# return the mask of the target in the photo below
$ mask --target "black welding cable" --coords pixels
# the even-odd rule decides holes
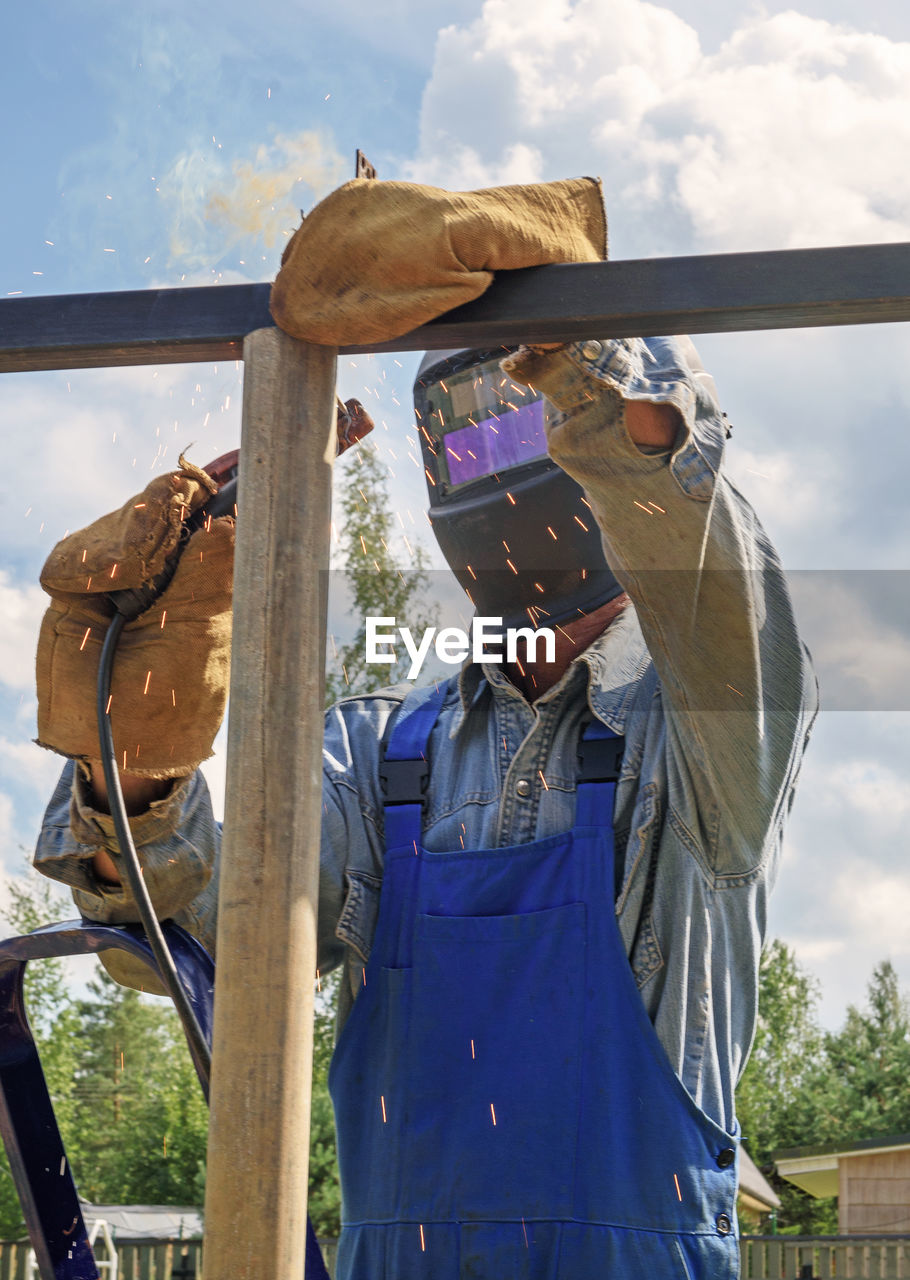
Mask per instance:
[[[117,612],[107,630],[100,658],[97,688],[97,715],[102,764],[111,814],[129,885],[137,905],[141,921],[159,968],[161,978],[176,1008],[207,1097],[211,1070],[211,1054],[198,1020],[178,974],[147,889],[130,829],[117,766],[109,710],[113,663],[118,640],[128,618]]]
[[[207,1099],[211,1072],[211,1053],[191,1003],[181,981],[146,887],[127,816],[116,760],[109,710],[114,656],[123,627],[153,605],[171,581],[181,554],[193,534],[216,518],[236,514],[237,465],[235,460],[217,494],[184,522],[178,547],[156,579],[138,588],[109,593],[108,598],[117,609],[106,633],[100,658],[97,687],[97,721],[102,764],[117,841],[124,863],[128,882],[163,981],[179,1016]]]

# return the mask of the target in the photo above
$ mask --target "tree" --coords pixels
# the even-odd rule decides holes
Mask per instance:
[[[826,1037],[828,1070],[820,1141],[844,1141],[844,1134],[851,1134],[851,1141],[910,1132],[910,1004],[901,990],[893,965],[887,959],[876,966],[868,986],[868,1004],[863,1010],[850,1005],[843,1029]]]
[[[26,968],[25,1003],[64,1144],[80,1194],[95,1201],[194,1204],[202,1202],[208,1113],[175,1012],[169,1005],[116,985],[99,966],[85,996],[77,999],[70,991],[61,960],[47,959],[32,963]],[[71,900],[48,881],[31,872],[26,881],[12,881],[7,919],[12,933],[24,933],[73,914]],[[6,1158],[0,1161],[0,1235],[7,1238],[24,1234],[24,1223]]]
[[[749,1061],[737,1089],[737,1109],[745,1146],[758,1167],[767,1175],[782,1202],[779,1219],[781,1230],[818,1235],[837,1228],[836,1206],[834,1200],[816,1200],[774,1174],[772,1155],[776,1149],[806,1145],[817,1141],[823,1104],[818,1094],[818,1085],[825,1073],[825,1039],[817,1017],[819,990],[817,981],[802,968],[791,949],[779,940],[774,940],[764,949],[760,962],[758,1020],[755,1039]]]
[[[89,987],[89,997],[76,1002],[76,1069],[71,1090],[79,1112],[74,1131],[64,1135],[74,1173],[83,1196],[98,1202],[179,1204],[199,1203],[203,1188],[208,1115],[177,1016],[169,1005],[148,1000],[132,989],[120,986],[101,970]]]
[[[308,1210],[317,1235],[335,1239],[340,1233],[341,1196],[338,1170],[333,1108],[328,1088],[328,1076],[335,1040],[335,1017],[340,971],[336,971],[320,981],[315,1006],[309,1173]]]
[[[803,1234],[837,1233],[836,1200],[815,1200],[773,1173],[773,1152],[782,1148],[832,1144],[850,1145],[868,1138],[904,1133],[910,1130],[910,1005],[889,960],[876,965],[869,983],[866,1008],[849,1007],[843,1028],[835,1033],[822,1031],[817,1018],[818,984],[799,964],[790,948],[775,940],[763,952],[759,983],[759,1018],[754,1048],[736,1094],[744,1145],[781,1197],[780,1230]]]
[[[352,694],[369,692],[403,678],[405,659],[393,664],[370,665],[365,662],[366,616],[394,616],[400,625],[409,625],[415,634],[427,625],[419,603],[428,590],[427,558],[423,546],[416,545],[409,568],[399,563],[391,548],[394,535],[394,520],[389,508],[388,486],[376,451],[365,441],[353,450],[347,466],[340,504],[344,518],[342,544],[346,583],[350,593],[352,615],[360,621],[354,639],[331,656],[326,682],[327,705]]]
[[[49,959],[26,966],[24,988],[25,1008],[39,1052],[49,1092],[62,1130],[69,1116],[68,1086],[74,1069],[75,1055],[73,1042],[67,1031],[71,1026],[72,1011],[68,985],[62,960]],[[59,887],[36,875],[29,866],[26,878],[8,880],[9,904],[4,912],[10,935],[24,934],[67,917],[69,900]],[[17,1238],[25,1234],[25,1223],[5,1151],[0,1151],[0,1238]]]

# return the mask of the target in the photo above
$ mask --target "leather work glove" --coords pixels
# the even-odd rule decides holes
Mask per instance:
[[[114,660],[110,710],[118,767],[137,776],[162,779],[187,775],[209,756],[223,716],[229,686],[234,535],[234,520],[223,516],[192,535],[182,552],[174,576],[156,603],[124,627]],[[206,472],[180,457],[180,470],[156,477],[140,496],[56,544],[39,579],[52,600],[42,623],[37,650],[38,743],[63,755],[91,763],[100,760],[96,716],[96,687],[101,648],[115,609],[105,593],[142,586],[157,577],[180,542],[183,520],[205,503],[218,487]],[[374,423],[359,401],[337,402],[337,453],[342,453],[372,430]]]
[[[211,754],[213,741],[222,720],[229,683],[234,521],[226,516],[197,531],[187,542],[168,588],[151,607],[124,628],[114,658],[110,711],[119,768],[143,777],[164,778],[186,775]],[[180,541],[183,520],[211,497],[218,487],[205,472],[180,458],[180,470],[156,477],[140,495],[57,544],[41,572],[41,584],[52,600],[42,622],[37,651],[38,743],[68,757],[92,762],[100,759],[95,704],[99,659],[107,627],[116,610],[104,593],[142,586],[160,573]]]
[[[366,345],[396,338],[452,308],[480,296],[491,283],[495,271],[562,262],[598,261],[607,257],[607,227],[600,180],[583,178],[548,183],[511,186],[457,193],[410,183],[355,179],[329,195],[311,211],[285,248],[280,271],[271,289],[270,310],[277,325],[296,338],[326,345]]]

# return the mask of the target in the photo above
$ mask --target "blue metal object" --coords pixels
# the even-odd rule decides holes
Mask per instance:
[[[0,942],[0,1128],[42,1280],[99,1280],[78,1198],[24,1004],[23,983],[25,968],[30,960],[120,949],[128,952],[158,971],[149,942],[139,926],[112,926],[74,919]],[[203,947],[185,931],[172,924],[164,926],[164,933],[182,983],[209,1045],[211,1041],[215,973],[213,961]],[[308,1220],[306,1264],[306,1280],[329,1280],[312,1225]],[[195,1069],[204,1082],[198,1061]]]
[[[113,927],[82,920],[64,922],[0,943],[0,1127],[42,1280],[97,1280],[98,1276],[77,1195],[24,1005],[23,982],[26,964],[33,959],[83,954],[114,948],[127,951],[156,969],[152,952],[143,932],[136,927]],[[189,935],[174,925],[166,926],[166,934],[181,979],[205,1033],[210,1041],[214,986],[214,966],[206,951]]]

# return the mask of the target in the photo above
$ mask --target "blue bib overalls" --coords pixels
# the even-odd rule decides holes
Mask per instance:
[[[377,927],[362,989],[339,1039],[329,1076],[338,1127],[344,1222],[336,1272],[338,1280],[697,1280],[733,1279],[738,1272],[735,1141],[697,1107],[671,1068],[640,998],[615,922],[612,813],[620,740],[595,721],[582,737],[575,826],[570,832],[507,848],[430,853],[422,847],[420,789],[426,782],[425,752],[445,690],[417,690],[406,699],[387,746],[386,864]]]

